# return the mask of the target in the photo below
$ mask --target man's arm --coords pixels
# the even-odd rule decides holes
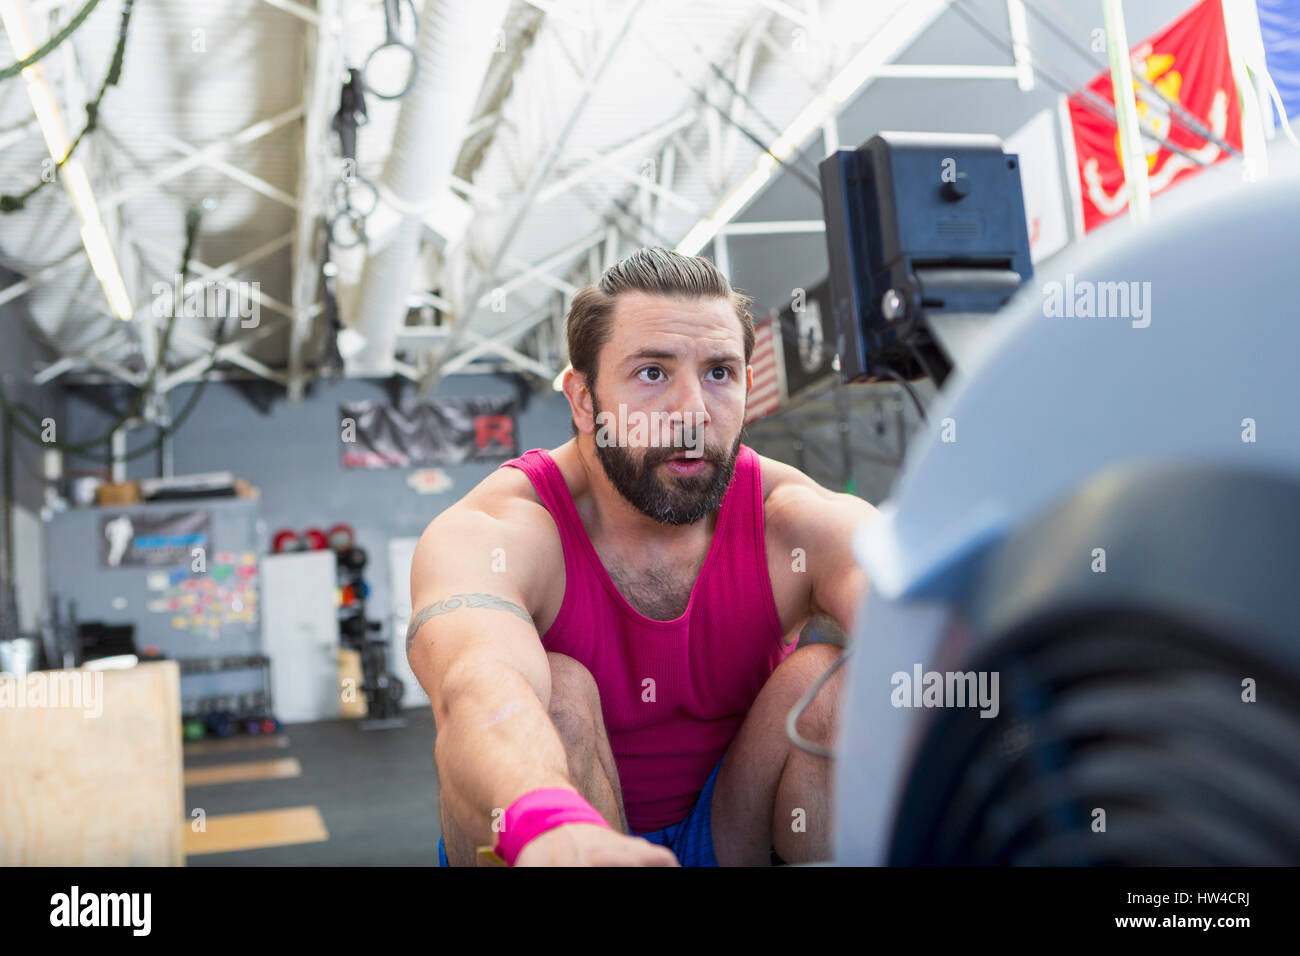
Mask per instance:
[[[507,544],[511,537],[507,521],[458,505],[433,520],[416,547],[411,570],[412,617],[407,633],[407,655],[413,671],[431,699],[436,727],[435,760],[439,774],[441,800],[464,833],[478,845],[494,844],[493,815],[525,792],[540,787],[573,787],[568,779],[566,751],[547,715],[551,687],[548,663],[527,604],[527,549]],[[506,572],[493,572],[493,548],[504,548]]]
[[[581,792],[570,778],[566,750],[548,714],[551,692],[550,668],[530,611],[537,606],[546,548],[522,522],[460,505],[443,513],[428,526],[417,547],[411,569],[412,616],[407,636],[407,660],[431,699],[436,726],[435,757],[443,805],[464,834],[477,846],[494,844],[499,834],[491,827],[509,805],[530,790],[555,787]],[[663,852],[644,841],[632,839],[589,825],[562,825],[528,844],[519,862],[591,862],[593,857],[625,865]]]
[[[878,519],[879,513],[870,503],[853,495],[829,491],[796,469],[786,468],[781,486],[773,490],[772,512],[783,539],[792,548],[801,548],[806,556],[810,590],[810,615],[827,615],[840,625],[847,636],[852,633],[855,615],[868,589],[868,579],[852,552],[853,537],[865,523]]]

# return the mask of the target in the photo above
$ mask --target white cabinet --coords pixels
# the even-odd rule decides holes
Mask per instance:
[[[336,556],[332,549],[262,556],[261,575],[263,646],[271,661],[272,689],[276,716],[285,724],[338,718],[340,714],[337,672],[337,652],[340,647],[336,591],[337,581]]]

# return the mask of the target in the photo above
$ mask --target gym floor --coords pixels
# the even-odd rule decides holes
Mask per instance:
[[[186,861],[189,866],[438,866],[437,845],[440,834],[437,778],[433,760],[434,724],[429,707],[404,709],[405,727],[365,732],[354,719],[288,725],[276,736],[212,739],[184,745],[185,810],[191,825],[186,834]],[[823,641],[842,644],[842,635],[832,620],[820,616],[809,622],[800,638],[799,645]],[[204,830],[195,832],[196,810],[203,810]]]
[[[382,731],[361,731],[356,721],[340,720],[288,726],[272,738],[232,738],[186,745],[184,757],[186,813],[193,822],[201,809],[205,830],[186,833],[186,863],[191,866],[438,866],[438,790],[432,751],[434,732],[432,714],[428,707],[405,710],[406,726]]]

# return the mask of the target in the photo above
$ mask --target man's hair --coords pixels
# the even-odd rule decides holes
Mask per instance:
[[[726,277],[707,258],[686,256],[662,247],[646,247],[637,250],[606,270],[597,284],[582,289],[574,297],[565,323],[570,364],[575,371],[583,374],[590,390],[594,391],[600,352],[610,337],[612,316],[617,297],[623,293],[634,292],[690,299],[721,298],[730,301],[740,322],[743,337],[745,365],[751,361],[755,340],[754,320],[749,308],[753,299],[732,288]],[[571,421],[573,435],[578,435],[576,423]]]

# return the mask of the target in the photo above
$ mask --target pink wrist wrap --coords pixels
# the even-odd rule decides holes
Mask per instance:
[[[528,792],[516,800],[506,809],[503,828],[493,851],[510,866],[514,866],[517,857],[527,844],[544,833],[562,824],[575,823],[593,824],[612,829],[600,813],[576,792],[563,788],[543,788]]]

